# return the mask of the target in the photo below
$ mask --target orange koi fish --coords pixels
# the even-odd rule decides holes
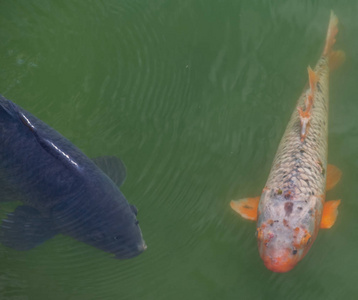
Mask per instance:
[[[331,165],[327,166],[328,112],[329,97],[328,92],[329,72],[343,62],[345,57],[344,52],[332,50],[338,30],[337,28],[338,20],[335,14],[331,12],[325,47],[323,53],[314,69],[308,68],[309,83],[300,97],[282,138],[272,165],[268,179],[260,197],[243,199],[231,201],[231,207],[244,218],[251,220],[257,220],[257,235],[259,253],[266,267],[273,272],[286,272],[292,269],[306,254],[314,242],[320,228],[330,228],[335,222],[337,215],[337,210],[340,200],[329,201],[325,202],[326,190],[333,188],[340,178],[342,173],[339,169]]]

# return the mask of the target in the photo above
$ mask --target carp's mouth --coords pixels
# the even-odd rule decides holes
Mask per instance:
[[[115,254],[114,258],[123,260],[125,259],[129,259],[135,257],[144,252],[147,248],[147,246],[143,240],[143,244],[137,246],[136,248],[132,249],[126,249],[120,252]]]

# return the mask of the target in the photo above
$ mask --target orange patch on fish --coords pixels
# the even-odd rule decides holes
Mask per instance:
[[[265,265],[268,269],[274,272],[282,273],[290,271],[296,265],[296,261],[292,258],[291,251],[288,249],[282,249],[279,253],[275,253],[273,257],[269,256],[262,257]]]

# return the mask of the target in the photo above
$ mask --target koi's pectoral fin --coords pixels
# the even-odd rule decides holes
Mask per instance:
[[[336,220],[338,213],[338,207],[340,204],[341,200],[331,200],[333,201],[328,201],[324,203],[324,205],[321,222],[320,227],[320,228],[324,228],[326,229],[331,228],[334,224]]]
[[[239,214],[244,218],[249,220],[253,220],[253,221],[257,220],[257,211],[260,198],[260,196],[252,198],[245,198],[237,200],[232,200],[230,203],[231,208]]]
[[[327,166],[327,171],[326,186],[326,190],[330,190],[334,188],[335,186],[340,180],[342,176],[342,171],[337,167],[333,165],[329,164]]]
[[[40,212],[33,208],[32,207],[23,205],[16,208],[14,212],[8,214],[6,219],[3,219],[0,229],[0,242],[5,246],[18,250],[28,250],[35,247],[48,239],[52,238],[57,233],[54,229],[52,223],[49,219],[43,217]]]

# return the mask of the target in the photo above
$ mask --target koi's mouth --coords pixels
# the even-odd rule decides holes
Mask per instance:
[[[271,256],[269,255],[262,257],[265,265],[268,269],[274,272],[283,273],[287,272],[291,270],[296,266],[297,260],[292,257],[289,250],[286,250]]]

